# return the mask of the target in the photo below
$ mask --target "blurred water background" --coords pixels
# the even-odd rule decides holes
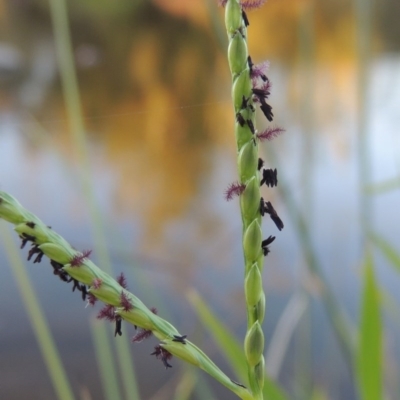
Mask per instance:
[[[171,0],[67,1],[69,20],[84,123],[84,145],[71,132],[75,129],[66,106],[49,3],[42,0],[4,0],[0,2],[0,189],[10,193],[79,249],[94,249],[93,258],[101,267],[109,255],[115,275],[125,272],[131,290],[196,342],[229,372],[227,365],[187,301],[187,292],[195,288],[208,302],[218,316],[242,339],[245,331],[241,230],[238,202],[225,202],[223,195],[226,186],[236,179],[235,149],[223,13],[212,0]],[[321,294],[321,279],[314,269],[320,270],[352,323],[358,324],[362,261],[370,233],[399,251],[400,217],[400,168],[398,127],[400,122],[400,48],[399,3],[395,0],[385,2],[332,0],[270,0],[262,9],[250,13],[249,48],[253,61],[271,60],[269,75],[273,85],[271,98],[276,124],[286,129],[285,134],[262,147],[268,167],[278,167],[280,190],[265,190],[264,197],[272,201],[286,226],[280,234],[271,223],[264,223],[265,234],[278,236],[265,263],[264,277],[267,302],[265,325],[267,349],[288,304],[295,304],[283,358],[269,353],[268,369],[295,399],[340,399],[357,399],[354,380],[334,333]],[[76,398],[103,400],[104,396],[90,329],[98,309],[86,308],[79,295],[55,278],[46,260],[39,264],[26,263],[28,273],[50,326]],[[0,246],[0,399],[56,399],[52,385],[11,270],[4,246]],[[400,358],[399,269],[374,247],[374,261],[384,303],[385,388],[389,399],[400,399],[399,374]],[[172,399],[185,365],[173,359],[173,368],[167,371],[151,356],[155,340],[129,346],[135,367],[141,399]],[[216,399],[229,399],[233,396],[200,373],[198,386],[208,384]],[[259,130],[266,126],[264,119],[259,119]],[[193,394],[191,398],[211,398]],[[135,333],[129,326],[128,338]]]

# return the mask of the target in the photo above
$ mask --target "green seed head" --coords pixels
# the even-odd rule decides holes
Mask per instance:
[[[252,140],[245,144],[240,151],[238,157],[238,163],[240,178],[241,183],[245,183],[251,178],[255,175],[255,171],[257,171],[258,159],[257,147]]]
[[[228,49],[228,59],[232,75],[239,75],[246,67],[248,55],[246,40],[245,42],[240,32],[236,32],[230,42]]]
[[[101,270],[98,269],[92,261],[88,259],[83,259],[79,265],[73,265],[70,263],[64,265],[63,270],[75,279],[87,285],[91,285],[94,279],[101,279],[103,282],[104,276]]]
[[[248,99],[251,95],[252,91],[251,93],[252,86],[248,67],[235,78],[232,89],[232,95],[235,111],[236,112],[240,111],[243,100],[243,96]]]
[[[263,387],[264,386],[265,368],[265,363],[264,356],[261,356],[260,362],[255,366],[255,374],[259,387]]]
[[[23,208],[20,204],[15,198],[8,194],[0,191],[0,218],[1,218],[13,224],[19,224],[25,221],[24,213],[22,212]]]
[[[237,30],[241,28],[243,22],[242,19],[242,11],[239,3],[238,0],[231,0],[226,4],[225,11],[225,23],[228,34],[232,34],[236,32]]]
[[[21,236],[28,235],[35,238],[35,244],[42,244],[50,241],[48,236],[49,228],[42,223],[25,222],[15,226],[14,230]]]
[[[149,317],[151,312],[150,310],[146,311],[142,308],[135,307],[135,304],[132,310],[126,311],[122,307],[118,307],[115,311],[119,316],[132,324],[147,330],[152,330],[155,335],[157,336],[154,325],[152,323]]]
[[[41,245],[40,244],[39,248],[46,256],[52,260],[56,261],[58,263],[63,265],[68,264],[75,254],[76,250],[72,249],[72,247],[67,247],[52,243],[45,243]]]
[[[261,296],[262,292],[262,278],[256,263],[254,263],[250,269],[245,279],[245,291],[246,301],[249,306],[255,306],[258,302]]]
[[[257,318],[260,324],[262,324],[264,319],[265,313],[266,304],[266,300],[265,293],[262,291],[260,298],[260,299],[257,304],[256,309],[257,314]]]
[[[246,260],[249,262],[254,263],[257,259],[262,250],[261,251],[262,233],[259,223],[254,219],[253,221],[248,227],[245,231],[244,235],[243,244],[244,251]]]
[[[174,335],[179,336],[180,336],[179,331],[171,324],[153,313],[149,316],[152,321],[153,324],[156,328],[158,332],[159,332],[163,335],[163,339],[166,338],[173,338]]]
[[[163,348],[173,355],[195,366],[199,367],[200,363],[198,357],[198,353],[194,347],[189,343],[185,344],[169,340],[164,343],[160,344]]]
[[[249,221],[253,220],[259,212],[260,206],[260,189],[259,182],[257,177],[253,176],[247,184],[245,189],[240,197],[241,208],[244,218]]]
[[[237,146],[238,149],[240,149],[254,137],[247,124],[243,125],[242,127],[237,121],[236,123],[236,127],[235,131]],[[244,114],[243,110],[241,114]]]
[[[260,325],[258,321],[256,321],[247,333],[245,339],[244,345],[245,353],[247,359],[250,366],[255,367],[260,361],[263,353],[264,347],[264,336]]]
[[[121,294],[125,291],[114,279],[104,273],[101,277],[93,277],[92,282],[97,278],[101,280],[101,285],[92,285],[89,289],[89,293],[91,293],[104,303],[112,305],[117,307],[121,306]],[[80,268],[80,267],[74,268],[77,272]],[[69,267],[68,274],[70,270],[75,267]]]

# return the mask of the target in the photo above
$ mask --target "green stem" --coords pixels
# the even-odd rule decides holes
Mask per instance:
[[[258,141],[254,136],[255,114],[252,97],[252,84],[248,59],[247,42],[247,29],[241,4],[239,0],[228,0],[225,7],[225,23],[229,41],[228,52],[228,59],[232,77],[232,94],[235,117],[235,132],[237,147],[239,182],[244,189],[240,197],[240,205],[243,229],[243,243],[245,270],[245,292],[247,316],[247,331],[244,346],[248,369],[249,383],[254,399],[262,400],[265,371],[263,354],[264,346],[264,337],[262,329],[265,307],[265,296],[262,285],[263,253],[261,246],[262,240],[260,205],[261,198],[260,191],[260,180],[258,168]]]
[[[113,368],[114,362],[112,362],[113,356],[110,346],[108,346],[108,333],[107,335],[108,327],[104,322],[99,320],[93,319],[90,324],[97,360],[97,365],[99,366],[106,400],[122,400],[121,394],[115,369]]]
[[[52,262],[53,268],[60,274],[68,274],[72,279],[85,285],[85,291],[99,300],[113,307],[114,315],[140,328],[149,331],[160,340],[159,351],[169,353],[203,370],[243,400],[254,400],[250,392],[243,386],[234,382],[219,369],[205,353],[179,333],[177,329],[167,321],[161,318],[148,308],[133,294],[124,288],[109,275],[101,270],[85,255],[76,250],[62,237],[45,224],[36,216],[24,208],[17,200],[7,193],[0,191],[0,218],[16,225],[15,230],[24,241],[28,241],[32,243],[33,254],[44,253]]]
[[[100,211],[93,194],[88,153],[85,134],[79,88],[75,67],[73,50],[70,31],[68,23],[68,14],[67,5],[65,0],[50,0],[51,15],[52,19],[59,66],[63,91],[67,112],[72,140],[80,167],[80,175],[83,191],[87,202],[93,228],[92,232],[94,240],[96,253],[102,261],[103,268],[110,274],[112,274],[112,270],[103,223]],[[133,364],[129,354],[129,344],[127,338],[121,337],[116,346],[118,361],[122,371],[127,371],[123,373],[123,384],[126,393],[129,393],[126,398],[131,400],[139,398]]]
[[[1,232],[5,245],[6,253],[9,259],[11,269],[13,273],[29,318],[42,354],[58,400],[74,400],[74,396],[68,380],[66,372],[62,364],[58,351],[42,310],[29,278],[15,244],[12,239],[8,231],[2,226]]]
[[[308,269],[311,274],[316,276],[322,284],[322,294],[323,302],[327,312],[328,317],[331,323],[344,357],[351,373],[354,358],[355,344],[355,328],[341,307],[330,285],[323,272],[313,247],[310,231],[303,214],[302,214],[285,182],[285,179],[281,171],[280,176],[280,182],[278,189],[287,207],[289,216],[295,225],[298,236]],[[279,168],[280,163],[278,158],[274,152],[266,148],[267,157]]]

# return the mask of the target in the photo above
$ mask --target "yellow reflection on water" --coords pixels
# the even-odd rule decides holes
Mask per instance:
[[[154,0],[132,8],[129,15],[117,14],[119,19],[105,23],[105,15],[87,13],[83,22],[77,18],[76,3],[71,3],[71,21],[75,46],[82,49],[82,43],[93,43],[100,61],[95,65],[83,68],[77,60],[83,108],[89,139],[100,143],[103,149],[104,163],[110,166],[117,178],[115,198],[120,212],[129,213],[139,210],[146,220],[152,234],[159,235],[164,224],[187,211],[199,191],[202,178],[212,172],[212,153],[222,145],[231,152],[234,160],[233,115],[230,104],[230,84],[225,52],[216,38],[216,27],[212,25],[209,12],[218,12],[218,18],[223,24],[223,9],[209,8],[206,1]],[[283,70],[284,86],[273,86],[272,99],[277,123],[284,126],[287,119],[297,114],[297,110],[304,101],[311,101],[316,122],[332,132],[333,142],[343,155],[346,150],[346,141],[339,138],[340,122],[344,116],[355,114],[355,77],[357,73],[355,61],[354,20],[349,6],[342,2],[335,8],[330,4],[307,0],[274,0],[258,11],[249,12],[249,48],[255,62],[270,58],[272,62],[271,73]],[[44,107],[40,112],[44,121],[54,119],[63,121],[56,124],[45,123],[48,130],[56,134],[54,139],[60,151],[69,159],[73,159],[61,92],[53,88]],[[309,19],[312,41],[306,68],[313,68],[313,78],[310,87],[305,87],[301,70],[304,57],[299,53],[300,33],[305,12],[313,16]],[[285,97],[285,109],[274,106]],[[264,120],[258,129],[268,126]]]

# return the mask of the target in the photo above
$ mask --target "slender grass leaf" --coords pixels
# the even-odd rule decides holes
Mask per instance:
[[[128,341],[128,336],[126,328],[123,325],[122,329],[123,335],[117,338],[114,342],[116,348],[117,354],[117,360],[123,384],[124,391],[126,400],[136,400],[140,398],[137,380],[130,349]]]
[[[74,400],[74,396],[65,370],[43,311],[26,270],[24,263],[18,251],[16,244],[12,240],[10,232],[2,226],[0,232],[5,245],[4,247],[13,274],[21,296],[23,304],[25,308],[33,329],[37,341],[58,400]]]
[[[381,237],[375,234],[370,234],[369,236],[372,241],[390,263],[395,267],[398,272],[400,272],[400,253],[390,244],[384,239]]]
[[[371,195],[381,194],[395,190],[399,187],[400,187],[400,180],[399,176],[394,178],[390,179],[374,184],[365,186],[364,191],[366,194]]]
[[[265,400],[288,400],[289,398],[288,396],[280,386],[272,380],[266,374],[264,382],[263,395]]]
[[[193,397],[193,393],[196,386],[197,380],[197,376],[196,371],[192,368],[188,368],[186,367],[180,379],[175,391],[174,400],[189,400]]]
[[[241,345],[237,339],[223,323],[218,319],[199,295],[196,291],[191,291],[188,296],[190,301],[203,325],[207,327],[213,338],[228,361],[235,373],[243,382],[247,380],[247,366],[243,350]],[[265,377],[263,393],[265,399],[272,400],[287,400],[288,398],[282,389],[273,381],[267,376]]]
[[[70,125],[72,142],[80,164],[80,174],[82,187],[87,203],[91,221],[96,253],[102,261],[102,267],[107,273],[112,274],[112,268],[107,247],[107,240],[101,214],[94,195],[89,162],[87,141],[84,124],[77,76],[75,68],[74,54],[69,24],[67,0],[50,0],[50,9],[60,75],[67,114]],[[122,371],[122,381],[125,393],[129,393],[127,400],[137,399],[137,385],[135,379],[133,364],[129,356],[130,352],[127,339],[121,339],[116,346],[118,362]]]
[[[214,394],[211,387],[208,383],[208,382],[204,377],[203,375],[199,375],[197,384],[195,390],[196,393],[200,399],[214,400],[218,400],[216,396]]]
[[[312,395],[311,400],[327,400],[329,399],[327,395],[323,390],[322,388],[317,388],[319,387],[315,388]]]
[[[111,348],[109,344],[109,340],[107,332],[109,326],[103,321],[92,319],[90,324],[97,360],[97,364],[100,370],[104,392],[104,397],[108,400],[122,400],[119,382],[116,374],[116,370]]]
[[[191,291],[189,294],[189,299],[203,325],[207,327],[216,342],[229,362],[236,375],[241,378],[247,378],[247,368],[246,361],[242,346],[229,330],[214,314],[199,295],[196,291]]]
[[[266,370],[270,376],[276,378],[279,374],[281,368],[290,343],[291,339],[296,327],[307,308],[308,304],[307,296],[303,293],[298,292],[292,295],[276,326],[269,345],[266,356]]]
[[[359,346],[357,358],[357,366],[359,390],[360,394],[362,400],[381,400],[383,396],[382,391],[382,325],[379,298],[379,292],[375,275],[372,256],[367,254],[367,258],[364,271],[364,277],[361,310],[361,318],[359,330]]]

